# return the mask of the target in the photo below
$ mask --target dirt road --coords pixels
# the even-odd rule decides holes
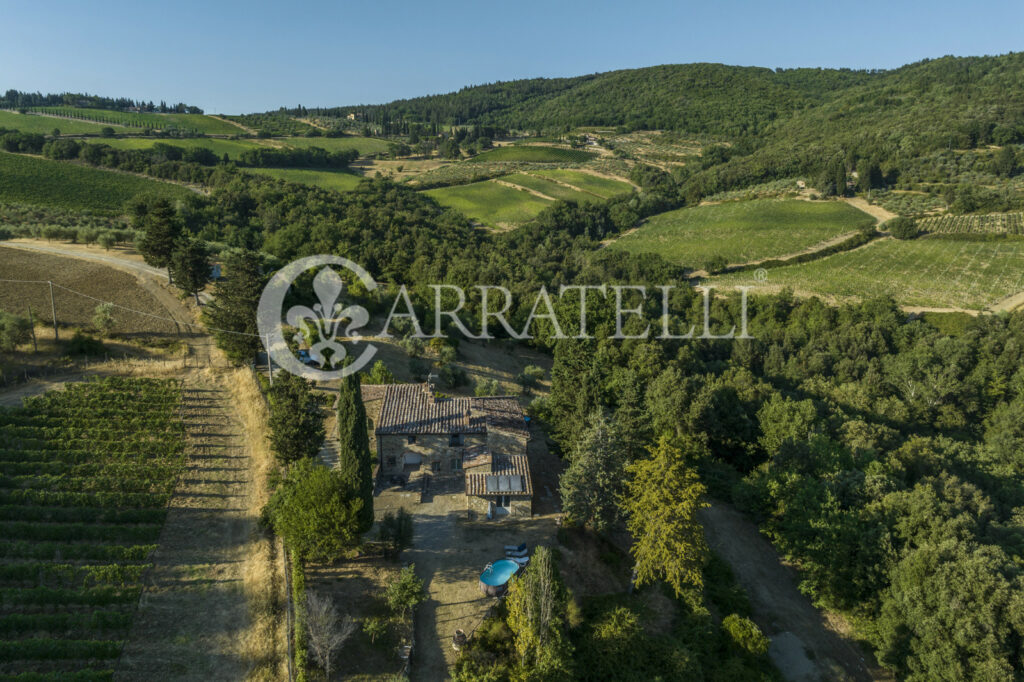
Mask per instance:
[[[842,621],[838,616],[821,612],[797,588],[797,577],[794,571],[783,564],[772,546],[759,532],[756,526],[728,505],[717,502],[700,513],[700,520],[704,526],[708,544],[714,552],[730,565],[737,579],[749,596],[752,609],[752,618],[771,639],[770,658],[790,682],[809,682],[813,680],[844,680],[853,681],[888,680],[892,677],[875,664],[870,655],[840,632]]]

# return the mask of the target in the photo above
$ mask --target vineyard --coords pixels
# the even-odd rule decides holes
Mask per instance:
[[[278,168],[250,168],[245,171],[275,178],[289,182],[320,187],[326,189],[343,192],[353,190],[364,178],[351,172],[339,171],[300,169]]]
[[[1008,234],[1017,235],[1024,234],[1024,213],[993,213],[982,215],[949,215],[926,217],[919,220],[917,226],[924,232],[940,234]]]
[[[609,248],[636,253],[658,253],[667,259],[685,266],[697,268],[719,257],[729,263],[741,263],[793,254],[843,234],[870,228],[875,219],[842,202],[814,202],[798,200],[766,200],[738,201],[676,210],[654,216],[634,232],[612,242]]]
[[[888,295],[903,306],[952,307],[983,310],[1024,289],[1024,245],[1019,241],[1003,241],[987,242],[922,239],[907,241],[884,239],[855,250],[836,254],[816,261],[770,269],[765,282],[756,280],[753,272],[736,273],[714,278],[712,282],[724,286],[748,284],[760,289],[774,290],[790,287],[799,293],[813,294],[841,299],[865,299]]]
[[[36,673],[31,679],[108,679],[125,640],[149,564],[146,559],[155,548],[176,482],[186,460],[184,430],[179,415],[182,391],[177,380],[108,378],[68,386],[66,390],[26,399],[24,408],[0,409],[0,677]]]
[[[50,206],[58,208],[120,213],[129,199],[144,194],[165,197],[173,201],[188,196],[189,190],[177,185],[122,173],[45,159],[0,152],[0,202]]]
[[[507,229],[530,220],[551,203],[523,189],[516,189],[490,181],[473,183],[424,191],[441,205],[459,210],[476,221],[498,229]]]
[[[116,125],[128,128],[162,130],[176,130],[188,133],[203,134],[237,135],[245,133],[242,129],[231,123],[201,114],[167,114],[124,112],[106,110],[70,107],[40,107],[30,109],[31,112],[69,119],[94,122],[106,125]],[[58,123],[53,127],[61,127]]]

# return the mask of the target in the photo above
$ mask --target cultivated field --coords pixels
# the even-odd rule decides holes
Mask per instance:
[[[104,125],[119,125],[133,128],[166,130],[173,129],[196,132],[206,134],[235,135],[242,133],[242,128],[231,123],[201,114],[169,114],[122,112],[96,109],[69,107],[40,107],[30,109],[34,112],[55,116],[95,122]]]
[[[8,111],[0,111],[0,128],[13,129],[31,133],[36,133],[50,135],[55,128],[60,130],[62,134],[99,134],[104,126],[100,124],[75,120],[66,120],[44,115],[24,114]],[[129,132],[125,129],[120,129],[119,132]]]
[[[489,180],[470,184],[429,190],[425,192],[441,204],[458,210],[476,221],[498,229],[505,229],[527,221],[535,216],[551,203],[524,190],[517,190]]]
[[[750,284],[773,289],[789,286],[798,292],[842,299],[891,296],[900,304],[911,306],[984,309],[1024,289],[1024,241],[968,242],[924,238],[910,241],[879,240],[864,247],[807,263],[770,269],[765,283],[756,282],[752,271],[713,278],[713,283],[724,285]]]
[[[177,199],[187,196],[190,190],[180,186],[121,173],[68,163],[0,152],[0,201],[5,202],[54,206],[62,208],[115,212],[120,212],[128,200],[139,195],[148,194]]]
[[[544,146],[524,145],[510,145],[489,150],[469,159],[473,162],[486,162],[509,161],[551,163],[580,163],[596,158],[596,154],[591,152]]]
[[[366,155],[381,152],[386,152],[389,144],[387,140],[353,136],[336,138],[320,137],[313,137],[309,138],[303,137],[276,138],[270,141],[271,145],[279,143],[287,147],[300,148],[307,148],[318,147],[332,152],[354,149],[361,155]]]
[[[245,171],[300,184],[317,186],[326,189],[338,191],[349,191],[355,188],[364,178],[351,172],[340,171],[282,168],[247,168]]]
[[[638,229],[611,243],[609,248],[636,253],[657,253],[674,262],[696,268],[719,256],[732,264],[782,256],[802,251],[834,237],[873,225],[873,218],[841,202],[813,202],[797,200],[755,200],[679,209],[652,217]]]
[[[178,381],[112,378],[68,386],[66,390],[28,399],[24,409],[0,409],[0,593],[4,607],[0,617],[0,674],[49,673],[57,680],[62,672],[93,671],[92,676],[73,679],[108,679],[130,627],[134,613],[167,512],[167,505],[185,461],[184,427],[178,418],[181,390]]]
[[[97,302],[88,296],[112,302],[124,308],[146,312],[155,317],[136,314],[123,309],[114,309],[112,331],[129,336],[165,335],[175,333],[174,323],[164,320],[169,314],[156,298],[140,286],[136,277],[97,263],[4,247],[0,244],[0,278],[39,281],[44,283],[0,283],[0,310],[27,318],[29,307],[40,324],[52,324],[51,305],[47,280],[85,294],[79,295],[56,286],[54,290],[54,304],[59,324],[80,327],[90,325]]]

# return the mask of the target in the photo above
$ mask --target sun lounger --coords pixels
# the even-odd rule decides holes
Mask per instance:
[[[527,551],[527,545],[525,542],[517,546],[508,545],[504,546],[505,553],[511,552],[515,552],[519,553]]]
[[[510,560],[516,562],[520,567],[524,567],[529,564],[530,559],[527,555],[523,557],[509,557]]]

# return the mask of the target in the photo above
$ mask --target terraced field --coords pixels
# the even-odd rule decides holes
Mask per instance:
[[[873,225],[874,218],[842,202],[813,202],[798,200],[753,200],[681,209],[654,216],[634,232],[625,235],[610,244],[609,248],[636,253],[658,253],[667,259],[685,266],[699,268],[713,258],[722,257],[729,263],[741,263],[796,253],[835,237]]]
[[[255,173],[287,181],[306,185],[310,185],[338,191],[349,191],[353,189],[363,180],[362,176],[350,172],[340,171],[300,169],[256,168],[246,168],[246,172]]]
[[[907,306],[964,308],[982,310],[1024,289],[1024,241],[970,242],[923,238],[911,241],[879,240],[864,247],[807,263],[769,269],[766,282],[756,282],[752,271],[713,278],[714,283],[724,285],[748,284],[775,289],[790,287],[799,292],[843,299],[886,295]]]
[[[178,416],[182,393],[178,381],[143,379],[111,378],[68,386],[66,390],[27,399],[24,409],[0,409],[0,604],[0,676],[45,674],[31,679],[109,679],[128,633],[165,517],[168,503],[186,461],[184,428]]]
[[[531,175],[538,176],[569,184],[585,192],[593,194],[606,199],[616,195],[631,192],[634,188],[627,182],[599,176],[580,171],[565,169],[541,170],[531,172]]]
[[[49,116],[30,114],[20,114],[9,111],[0,111],[0,128],[12,129],[30,133],[36,133],[50,135],[55,128],[60,130],[62,134],[99,134],[105,125],[83,121],[62,119]],[[129,132],[128,129],[119,128],[119,132]]]
[[[456,209],[475,220],[496,229],[507,229],[529,220],[551,203],[524,190],[517,190],[489,180],[470,184],[430,190],[423,192],[436,200],[439,204]]]
[[[80,209],[109,212],[120,212],[129,199],[140,194],[150,194],[174,199],[185,198],[190,191],[181,186],[126,174],[98,169],[64,162],[0,152],[0,201],[4,202],[54,206],[71,209]]]
[[[596,158],[597,154],[591,152],[553,147],[532,145],[511,145],[492,149],[476,156],[468,161],[475,162],[487,162],[510,161],[548,163],[581,163]]]
[[[142,129],[146,128],[163,130],[174,129],[199,132],[205,134],[236,135],[244,132],[240,127],[226,121],[200,114],[169,114],[122,112],[96,109],[69,107],[39,107],[29,110],[34,112],[73,119],[95,122],[104,125],[117,125]]]

